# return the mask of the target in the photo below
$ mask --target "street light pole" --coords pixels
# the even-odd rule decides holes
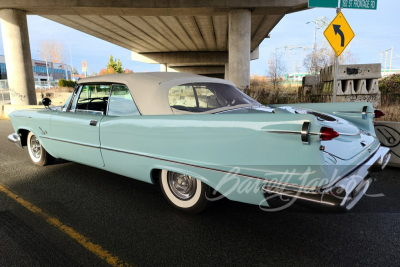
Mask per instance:
[[[75,78],[73,76],[73,69],[72,56],[71,47],[69,43],[70,54],[71,60],[71,80],[74,81],[75,81]]]
[[[50,82],[49,77],[48,64],[47,57],[44,53],[39,50],[36,51],[40,53],[44,56],[46,64],[47,77],[48,89],[50,88]]]

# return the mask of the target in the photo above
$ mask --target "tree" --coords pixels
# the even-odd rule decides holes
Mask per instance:
[[[123,73],[124,71],[123,67],[122,69],[122,64],[119,58],[116,63],[112,55],[110,55],[110,57],[109,61],[107,65],[107,70],[111,68],[115,70],[116,73]]]
[[[319,73],[321,69],[330,66],[334,64],[334,59],[335,55],[333,50],[332,50],[325,41],[321,47],[315,46],[312,52],[305,57],[303,64],[309,73],[314,74]],[[342,54],[339,59],[339,65],[348,64],[356,64],[358,60],[356,56],[352,54],[350,50],[348,50]]]
[[[268,73],[269,81],[271,84],[274,90],[279,89],[279,85],[280,83],[283,79],[284,73],[286,69],[285,62],[284,64],[282,53],[281,53],[276,50],[274,50],[271,54],[269,60],[268,69]]]
[[[117,73],[113,67],[108,67],[110,68],[104,68],[100,70],[99,75],[115,74]]]
[[[76,74],[79,75],[79,73],[75,67],[72,69],[72,74]]]
[[[63,63],[65,62],[67,58],[63,43],[55,40],[55,39],[51,40],[44,40],[40,41],[39,46],[39,50],[43,53],[38,53],[39,57],[44,60],[55,63]]]

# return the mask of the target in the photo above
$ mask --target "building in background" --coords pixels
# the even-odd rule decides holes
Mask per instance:
[[[61,79],[71,80],[71,73],[72,69],[70,65],[64,64],[49,62],[48,63],[49,80],[52,82],[57,82]],[[47,82],[47,77],[46,62],[41,60],[32,60],[32,62],[34,77],[35,82],[40,83]],[[0,57],[0,80],[4,80],[7,79],[7,73],[5,61],[5,58],[2,54]]]
[[[382,74],[382,78],[393,74],[400,74],[400,69],[391,69],[393,70],[388,69],[384,70],[382,68],[381,72]]]

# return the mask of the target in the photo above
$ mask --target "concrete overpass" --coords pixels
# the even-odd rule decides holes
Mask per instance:
[[[36,104],[26,15],[38,15],[131,50],[133,60],[150,63],[161,64],[164,71],[183,71],[218,77],[223,76],[235,83],[238,88],[243,89],[250,85],[250,59],[258,59],[258,47],[276,25],[286,14],[307,9],[308,0],[138,0],[99,1],[95,0],[72,0],[66,1],[42,0],[38,1],[26,0],[1,0],[0,5],[0,16],[12,104]]]

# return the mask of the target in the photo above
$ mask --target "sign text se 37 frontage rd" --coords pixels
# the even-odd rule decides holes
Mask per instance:
[[[309,0],[309,7],[331,8],[336,8],[338,7],[346,9],[363,9],[376,10],[377,8],[377,0],[340,0],[340,7],[339,5],[339,1],[337,0]]]
[[[346,8],[355,9],[363,9],[376,10],[377,8],[377,0],[341,0],[341,8],[348,9]]]

